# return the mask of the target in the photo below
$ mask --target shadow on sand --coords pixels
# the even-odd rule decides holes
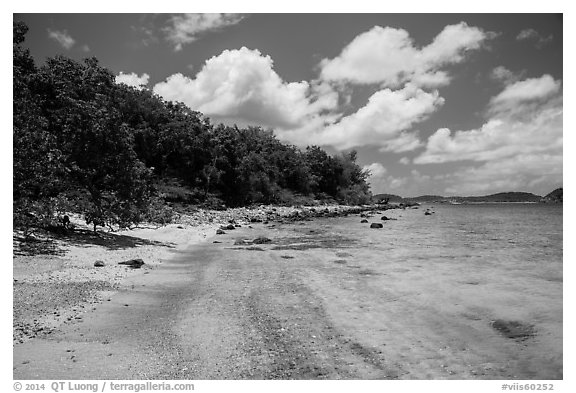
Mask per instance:
[[[78,246],[82,247],[99,246],[105,247],[108,250],[120,250],[149,245],[166,247],[171,248],[175,247],[174,243],[154,241],[140,238],[123,234],[100,232],[95,232],[87,230],[76,230],[73,232],[69,232],[65,234],[55,234],[46,232],[40,236],[33,238],[27,238],[15,235],[13,245],[13,254],[26,256],[41,255],[64,255],[66,251],[66,246]]]

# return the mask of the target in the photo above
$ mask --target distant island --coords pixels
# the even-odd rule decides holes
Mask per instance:
[[[558,188],[553,191],[542,198],[542,202],[549,203],[563,203],[563,188]]]
[[[425,195],[413,197],[403,197],[392,194],[377,194],[373,196],[374,201],[379,202],[387,201],[393,203],[440,203],[455,204],[478,203],[563,203],[563,188],[558,188],[551,192],[545,196],[539,196],[532,193],[522,192],[505,192],[482,196],[453,196]]]

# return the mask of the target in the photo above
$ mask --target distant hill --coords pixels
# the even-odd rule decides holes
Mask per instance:
[[[451,198],[448,198],[443,196],[435,195],[423,195],[421,196],[404,198],[407,200],[412,202],[416,202],[420,203],[425,202],[439,202],[446,201]]]
[[[547,203],[563,203],[563,188],[558,188],[548,194],[541,199],[542,202]]]
[[[452,196],[448,197],[437,195],[424,195],[413,197],[408,197],[404,198],[400,196],[392,194],[378,194],[373,196],[374,202],[379,202],[388,198],[390,203],[452,203],[457,204],[464,203],[509,203],[513,202],[520,203],[532,202],[553,203],[563,203],[563,188],[559,188],[543,197],[531,193],[523,192],[505,192],[482,196]]]
[[[521,192],[505,192],[483,196],[461,197],[450,198],[459,202],[477,203],[480,202],[540,202],[542,197],[531,193]]]
[[[562,200],[562,189],[558,189],[549,194],[544,198],[535,194],[524,192],[505,192],[482,196],[452,196],[448,197],[437,195],[425,195],[413,197],[408,197],[404,198],[393,194],[378,194],[373,196],[374,201],[380,201],[389,198],[389,202],[396,203],[408,202],[415,203],[494,203],[517,202],[541,202],[556,203]]]

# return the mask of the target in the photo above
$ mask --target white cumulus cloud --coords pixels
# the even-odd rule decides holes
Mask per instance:
[[[380,163],[375,162],[368,165],[363,166],[363,171],[369,171],[370,173],[370,177],[380,177],[386,174],[387,172],[386,168]]]
[[[515,73],[503,66],[498,66],[492,70],[490,75],[491,79],[501,82],[507,85],[516,82],[524,76],[525,71],[521,71],[520,73]]]
[[[563,183],[562,169],[563,163],[562,155],[555,153],[538,153],[536,154],[521,154],[507,157],[501,160],[489,161],[477,166],[465,167],[447,176],[444,180],[447,185],[445,192],[452,195],[485,195],[505,190],[534,192],[540,195],[544,195]]]
[[[214,31],[232,25],[236,24],[243,19],[242,15],[230,13],[206,13],[202,14],[185,14],[172,16],[168,21],[169,25],[163,29],[168,41],[173,44],[176,51],[180,51],[184,45],[197,40],[200,34],[210,31]]]
[[[516,39],[519,41],[525,41],[530,40],[536,42],[536,47],[540,49],[545,45],[549,43],[554,39],[553,35],[543,36],[539,32],[532,28],[526,28],[528,29],[521,30],[519,34],[517,35]]]
[[[132,87],[141,88],[147,85],[149,80],[149,76],[146,72],[139,76],[135,73],[126,73],[120,72],[115,78],[115,82],[118,84],[122,83]]]
[[[540,37],[540,35],[536,30],[532,28],[527,28],[529,29],[524,29],[520,31],[516,38],[518,40],[536,39]]]
[[[463,61],[467,51],[478,49],[491,34],[463,23],[445,27],[428,46],[417,48],[405,30],[377,26],[355,38],[335,59],[322,61],[319,78],[311,81],[285,81],[274,69],[273,59],[256,49],[240,48],[223,52],[207,60],[201,69],[193,76],[178,73],[155,85],[153,91],[167,100],[179,101],[208,116],[214,121],[243,126],[254,125],[274,128],[279,139],[302,146],[314,144],[342,149],[371,145],[376,146],[383,152],[403,152],[415,150],[423,145],[413,126],[425,120],[443,105],[444,100],[435,88],[449,83],[451,77],[442,66]],[[364,105],[351,114],[343,115],[358,83],[380,85]],[[337,83],[343,81],[354,82],[350,84]]]
[[[175,74],[154,86],[154,92],[169,100],[183,102],[191,108],[199,111],[219,121],[227,123],[252,124],[283,129],[291,129],[298,128],[322,111],[329,111],[337,105],[339,95],[328,86],[320,83],[298,82],[286,82],[274,71],[272,58],[262,55],[260,51],[243,48],[235,50],[226,50],[208,60],[193,79],[182,74]]]
[[[471,130],[452,132],[448,129],[444,128],[437,131],[428,139],[425,152],[413,161],[419,164],[438,163],[467,160],[478,161],[486,161],[500,159],[521,154],[529,154],[539,152],[557,151],[561,153],[562,145],[562,109],[553,107],[542,111],[535,117],[527,121],[517,121],[510,119],[491,119],[480,128]]]
[[[561,83],[544,74],[543,78],[531,79],[511,84],[489,102],[491,117],[478,129],[456,131],[454,132],[446,128],[440,129],[430,136],[427,142],[426,149],[414,162],[421,164],[467,160],[480,161],[488,161],[517,155],[552,151],[561,153],[563,137],[563,117],[562,98],[558,95]],[[522,106],[522,102],[531,102],[530,106]]]
[[[320,64],[322,78],[329,81],[346,82],[361,84],[373,84],[380,83],[386,86],[393,87],[405,82],[417,83],[424,87],[436,87],[449,84],[450,78],[446,71],[439,70],[443,65],[462,62],[467,51],[478,49],[490,35],[476,27],[471,27],[463,22],[458,24],[446,26],[434,39],[430,44],[422,48],[417,48],[406,30],[387,27],[375,26],[370,30],[359,35],[348,44],[335,59],[323,59]]]
[[[226,50],[206,61],[202,68],[193,78],[180,74],[175,74],[154,86],[154,92],[168,100],[180,101],[210,117],[215,121],[228,124],[255,125],[274,128],[281,139],[300,145],[315,144],[333,146],[340,150],[358,146],[371,145],[379,146],[381,150],[399,152],[413,150],[421,145],[418,134],[410,130],[412,125],[425,119],[445,102],[437,91],[427,92],[410,83],[398,90],[383,89],[373,94],[365,105],[350,115],[343,117],[337,112],[340,95],[329,84],[321,81],[286,82],[274,71],[272,59],[258,52],[244,47],[236,50]]]
[[[370,171],[370,175],[367,179],[367,181],[370,185],[371,190],[373,194],[386,193],[395,193],[402,189],[406,184],[408,180],[407,178],[396,177],[389,175],[385,167],[380,163],[375,162],[368,165],[363,166],[363,170],[367,170]]]
[[[500,93],[491,99],[490,104],[490,112],[517,111],[524,105],[545,100],[559,92],[561,87],[560,81],[556,81],[552,76],[546,74],[538,78],[532,78],[510,84]]]
[[[54,40],[60,44],[61,46],[67,50],[70,50],[74,45],[76,41],[70,36],[66,30],[59,31],[57,30],[47,29],[49,38],[50,38]]]
[[[427,92],[413,85],[409,84],[399,90],[384,89],[376,92],[369,99],[367,104],[354,113],[341,119],[336,123],[330,125],[321,130],[312,138],[315,142],[334,146],[339,149],[345,149],[357,146],[372,145],[380,146],[382,151],[391,151],[400,152],[412,150],[419,147],[421,143],[416,133],[407,131],[416,123],[425,119],[444,103],[444,99],[440,97],[437,91]]]
[[[487,121],[477,129],[453,131],[446,128],[440,129],[430,136],[427,142],[425,151],[413,160],[415,164],[422,164],[464,162],[458,169],[445,179],[448,186],[446,190],[451,193],[477,193],[509,189],[519,190],[539,184],[551,187],[562,182],[563,132],[563,106],[561,92],[561,82],[554,80],[549,74],[538,78],[528,79],[510,84],[499,94],[490,100]]]

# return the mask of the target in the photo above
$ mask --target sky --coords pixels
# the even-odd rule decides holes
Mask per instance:
[[[47,58],[60,54],[79,60],[93,55],[116,75],[117,82],[151,90],[165,99],[179,101],[206,115],[215,123],[254,125],[272,129],[280,140],[299,146],[320,145],[332,154],[353,149],[358,152],[358,163],[371,173],[369,180],[373,193],[389,193],[403,196],[432,195],[483,195],[508,191],[521,191],[544,195],[563,184],[563,17],[557,14],[402,14],[371,13],[305,14],[14,14],[13,18],[30,26],[25,43],[40,66]]]

